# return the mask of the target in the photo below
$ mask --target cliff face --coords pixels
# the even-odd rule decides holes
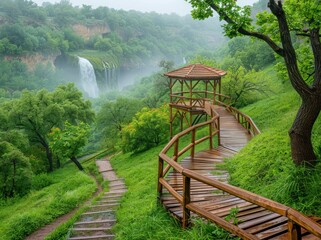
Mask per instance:
[[[91,37],[93,36],[102,35],[106,34],[110,32],[110,29],[108,25],[106,24],[91,26],[87,26],[80,24],[76,24],[72,27],[76,34],[80,36],[84,39],[87,40]]]
[[[20,56],[5,56],[5,60],[9,61],[14,60],[18,60],[22,62],[27,66],[29,71],[31,71],[35,70],[37,64],[43,64],[48,65],[53,68],[55,68],[54,63],[55,60],[60,53],[48,55],[44,55],[39,53],[35,53],[31,54],[28,54]]]

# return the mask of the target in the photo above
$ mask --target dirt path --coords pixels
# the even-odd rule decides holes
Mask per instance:
[[[70,212],[57,218],[55,221],[49,224],[44,226],[33,233],[26,238],[24,239],[27,240],[42,240],[47,236],[61,224],[65,222],[73,216],[79,208],[76,208]],[[109,159],[104,159],[100,160],[97,160],[96,163],[102,175],[104,180],[109,180],[114,178],[114,173],[108,160]],[[98,189],[94,195],[92,196],[94,197],[101,193],[102,191],[101,185],[97,183]],[[92,199],[90,199],[81,206],[89,205],[91,203]]]

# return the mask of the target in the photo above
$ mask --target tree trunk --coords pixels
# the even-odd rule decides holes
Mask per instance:
[[[52,154],[48,145],[46,145],[45,147],[44,145],[46,153],[49,165],[49,172],[52,172],[53,170],[53,159]]]
[[[315,166],[317,158],[314,152],[311,138],[312,130],[314,124],[320,112],[321,105],[320,102],[320,97],[316,96],[311,96],[310,98],[303,100],[294,122],[289,132],[291,142],[291,146],[292,158],[296,165],[306,165]]]
[[[13,169],[12,184],[11,189],[9,193],[9,197],[14,197],[15,187],[16,171],[16,160],[13,160]]]
[[[72,162],[74,162],[78,168],[79,170],[83,171],[84,170],[82,166],[75,156],[74,156],[70,158]]]
[[[58,156],[56,159],[56,166],[58,169],[61,168],[61,164],[60,159]]]

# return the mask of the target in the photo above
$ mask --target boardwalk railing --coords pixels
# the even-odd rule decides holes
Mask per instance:
[[[223,101],[219,101],[215,100],[217,104],[225,107],[227,111],[229,111],[244,128],[248,130],[249,133],[253,136],[260,134],[260,131],[252,119],[247,115],[243,113],[237,109],[231,106]]]
[[[182,225],[185,229],[190,223],[190,213],[191,211],[202,217],[215,223],[230,232],[244,239],[259,239],[254,235],[249,233],[226,220],[208,211],[199,207],[199,205],[191,201],[191,180],[199,182],[220,190],[229,194],[240,198],[288,218],[288,239],[302,239],[301,228],[302,227],[317,237],[321,239],[321,226],[309,218],[295,210],[287,206],[247,191],[207,177],[199,174],[194,171],[185,168],[180,165],[178,161],[183,154],[190,150],[190,154],[192,158],[194,157],[195,147],[202,142],[208,140],[210,149],[213,149],[213,137],[219,137],[220,128],[220,121],[218,115],[212,107],[213,114],[211,120],[191,127],[174,136],[161,152],[159,156],[158,187],[158,199],[162,202],[163,188],[164,186],[168,191],[179,203],[183,210]],[[166,179],[169,170],[175,171],[181,175],[183,180],[183,187],[182,191],[175,190]],[[196,140],[197,131],[205,126],[209,128],[207,136]],[[180,150],[179,142],[183,137],[189,135],[191,140],[189,144]],[[246,126],[250,125],[254,134],[260,133],[254,124],[249,122]],[[242,116],[239,111],[233,110],[237,116]],[[250,120],[250,118],[245,118],[241,120]]]

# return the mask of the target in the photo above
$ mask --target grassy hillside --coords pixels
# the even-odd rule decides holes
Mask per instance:
[[[21,198],[17,198],[6,201],[4,200],[0,201],[0,240],[14,240],[23,239],[30,234],[42,226],[51,222],[58,217],[69,212],[89,198],[96,190],[97,186],[95,180],[91,177],[83,172],[79,171],[73,163],[64,168],[56,171],[50,174],[44,174],[36,176],[33,181],[33,191],[29,194]],[[86,166],[92,169],[92,163]]]
[[[321,187],[321,169],[319,165],[316,169],[295,168],[291,160],[290,143],[288,132],[293,122],[301,102],[299,97],[288,83],[285,83],[282,91],[275,95],[248,106],[241,110],[251,116],[263,133],[256,137],[238,154],[233,159],[226,161],[231,174],[230,182],[233,184],[294,207],[309,214],[321,215],[320,201],[321,199],[320,191]],[[313,140],[319,159],[320,157],[320,147],[321,121],[320,117],[314,127],[313,134]]]

